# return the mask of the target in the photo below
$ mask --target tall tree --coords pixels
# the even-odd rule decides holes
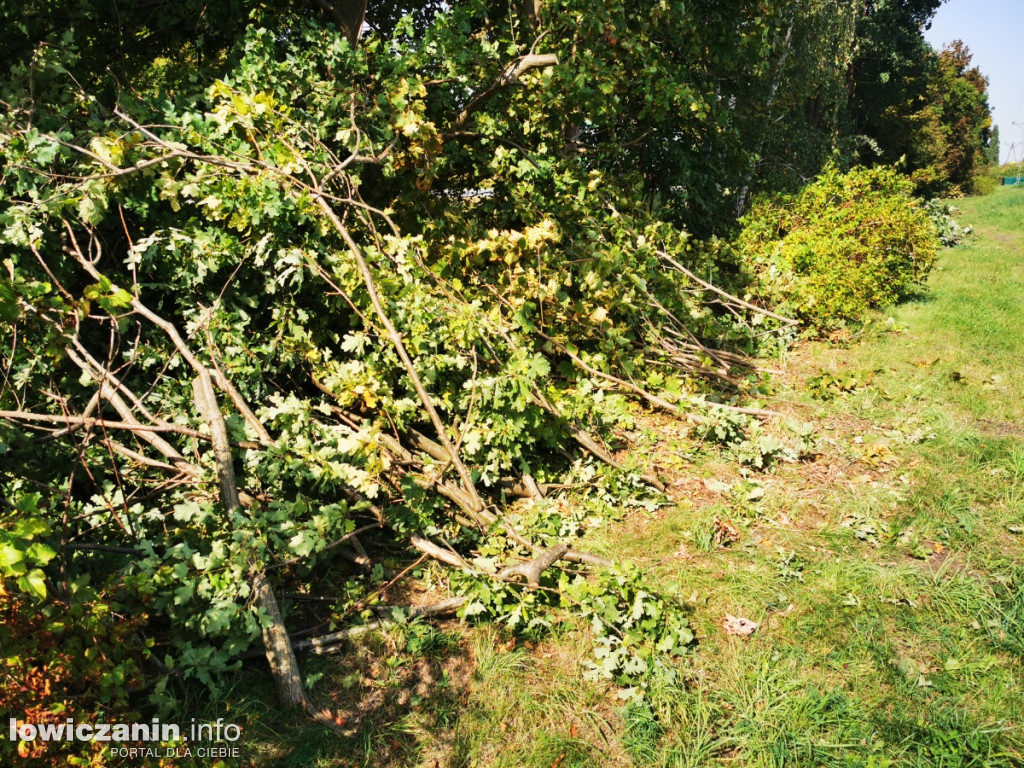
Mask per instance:
[[[922,170],[930,164],[934,156],[920,136],[920,126],[927,121],[926,113],[929,105],[928,87],[934,58],[922,32],[940,5],[942,0],[880,0],[865,4],[857,24],[857,52],[850,71],[851,88],[848,135],[863,142],[856,154],[862,162],[892,164],[904,157],[912,170]]]
[[[982,170],[985,160],[985,149],[990,139],[991,119],[987,95],[987,80],[977,67],[971,67],[972,55],[966,45],[957,40],[943,48],[938,55],[938,66],[931,88],[932,99],[939,112],[944,144],[943,166],[952,192],[971,192],[975,174]]]

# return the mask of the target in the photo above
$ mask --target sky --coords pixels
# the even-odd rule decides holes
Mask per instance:
[[[925,31],[925,38],[937,49],[957,39],[962,40],[974,55],[973,62],[989,80],[989,100],[994,122],[1000,129],[1000,162],[1024,160],[1024,57],[1020,56],[1024,36],[1024,0],[948,0],[939,9],[933,20],[931,29]]]

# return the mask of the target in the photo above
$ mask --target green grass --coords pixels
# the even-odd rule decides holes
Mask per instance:
[[[568,623],[535,644],[514,640],[494,627],[476,627],[460,640],[453,629],[413,653],[402,631],[375,636],[342,657],[302,662],[305,674],[321,673],[313,694],[361,716],[347,739],[275,710],[270,682],[249,669],[243,687],[210,702],[179,701],[179,709],[197,718],[235,717],[246,729],[246,764],[262,766],[517,766],[545,768],[580,766],[948,767],[1024,765],[1024,446],[1024,190],[1001,188],[990,196],[962,201],[962,220],[976,228],[966,245],[944,252],[925,292],[877,317],[849,338],[803,345],[782,362],[773,407],[816,427],[822,453],[814,460],[741,477],[735,465],[677,432],[648,425],[649,454],[678,481],[677,506],[652,512],[630,509],[622,521],[597,534],[592,549],[619,552],[687,601],[698,641],[676,681],[651,690],[645,701],[622,705],[614,690],[581,680],[581,662],[590,651],[586,626]],[[821,373],[861,372],[856,389],[826,402],[815,398],[807,382]],[[761,625],[749,638],[728,637],[720,626],[725,613],[746,616]],[[740,532],[734,542],[716,535],[719,520]]]

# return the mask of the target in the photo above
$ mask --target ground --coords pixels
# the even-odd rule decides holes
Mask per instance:
[[[218,717],[232,700],[232,716],[246,725],[246,764],[265,766],[701,766],[1005,766],[1024,765],[1024,466],[1024,191],[1004,187],[990,196],[963,201],[962,220],[976,228],[967,244],[944,252],[926,289],[919,295],[827,340],[802,343],[766,365],[775,371],[761,405],[778,413],[763,428],[789,446],[803,439],[803,458],[742,471],[732,452],[701,444],[678,421],[644,415],[630,437],[669,484],[670,504],[652,511],[627,506],[616,521],[590,534],[589,546],[635,562],[686,602],[697,638],[690,655],[679,660],[681,679],[625,706],[613,688],[582,680],[581,664],[590,652],[585,625],[568,622],[530,643],[486,625],[459,636],[456,624],[380,633],[337,656],[303,662],[315,695],[336,713],[348,737],[275,712],[269,680],[261,688],[250,669],[243,686],[201,706]],[[758,624],[751,635],[728,634],[723,626],[727,614]]]

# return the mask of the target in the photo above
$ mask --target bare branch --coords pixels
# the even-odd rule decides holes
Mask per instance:
[[[471,565],[455,552],[443,548],[426,539],[415,535],[411,537],[410,541],[415,548],[435,559],[455,567],[468,570],[474,570]]]
[[[755,312],[777,320],[788,325],[798,325],[799,321],[791,318],[787,318],[747,302],[742,299],[727,292],[708,282],[703,280],[681,265],[664,251],[658,251],[659,256],[675,269],[703,287],[721,296],[730,302],[737,304]]]
[[[505,580],[510,580],[517,576],[524,576],[529,586],[539,586],[540,575],[569,551],[568,545],[561,543],[546,550],[529,562],[507,567],[498,573],[498,578]]]
[[[293,647],[298,652],[310,652],[316,654],[323,654],[335,652],[347,640],[355,638],[374,630],[385,628],[397,624],[394,620],[383,619],[362,625],[350,628],[326,635],[294,643]],[[464,596],[460,596],[431,605],[425,606],[408,606],[400,609],[407,618],[426,617],[448,613],[456,610],[467,602],[468,598]]]
[[[536,54],[532,52],[509,63],[495,82],[472,99],[456,118],[452,126],[452,131],[458,131],[463,128],[471,116],[482,107],[499,91],[518,82],[520,77],[530,70],[541,67],[558,65],[559,61],[556,54]]]

